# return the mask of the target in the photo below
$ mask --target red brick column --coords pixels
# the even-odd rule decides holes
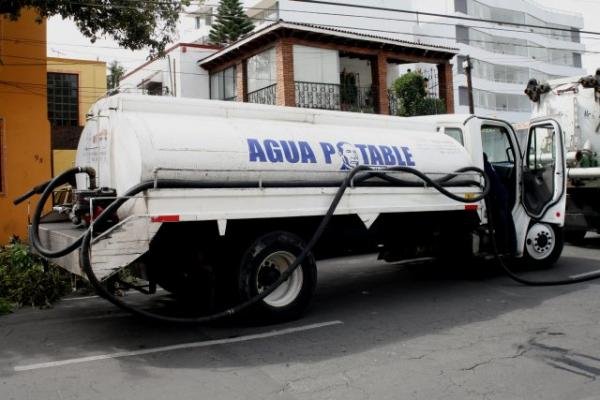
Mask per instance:
[[[438,73],[438,78],[439,90],[440,98],[445,101],[446,109],[446,113],[454,113],[454,94],[453,79],[452,64],[448,63],[447,63],[437,65]]]
[[[247,61],[243,60],[236,64],[236,101],[241,102],[247,102],[247,77],[246,62]]]
[[[281,39],[276,46],[276,77],[277,81],[276,94],[276,105],[295,107],[295,92],[293,58],[293,43],[287,39]]]
[[[376,112],[379,114],[389,115],[389,100],[387,90],[387,58],[384,54],[380,52],[372,64],[373,86],[373,94],[376,107]]]

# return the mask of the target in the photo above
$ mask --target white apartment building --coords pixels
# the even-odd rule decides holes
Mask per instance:
[[[462,65],[466,55],[471,56],[475,110],[476,114],[501,118],[514,122],[529,120],[532,105],[523,92],[528,80],[532,78],[542,81],[559,77],[584,75],[586,71],[582,67],[582,55],[585,47],[580,41],[579,31],[583,28],[583,15],[548,8],[531,0],[422,0],[418,2],[418,10],[479,19],[565,29],[561,30],[514,26],[475,21],[442,19],[433,17],[425,17],[415,28],[416,37],[423,34],[423,40],[439,40],[446,44],[451,43],[461,51],[454,61],[455,108],[457,113],[468,112],[467,80]]]
[[[579,14],[550,9],[532,0],[330,0],[335,2],[392,9],[430,12],[479,19],[484,21],[457,20],[418,14],[333,5],[319,5],[289,0],[244,0],[246,11],[258,30],[279,20],[319,26],[400,40],[459,48],[460,54],[453,60],[454,104],[456,113],[469,112],[466,79],[462,65],[466,55],[470,55],[473,65],[473,79],[475,112],[480,115],[493,116],[515,122],[529,119],[531,105],[523,91],[528,80],[533,77],[541,81],[557,77],[585,75],[581,62],[584,47],[580,40],[579,32],[583,27],[583,17]],[[204,5],[191,8],[181,21],[180,36],[182,41],[205,45],[219,0],[206,0]],[[171,64],[170,74],[175,77],[179,74],[198,79],[202,90],[191,90],[190,97],[210,98],[205,72],[188,58],[174,72]],[[168,71],[168,63],[159,60],[152,66],[128,74],[126,83],[132,87],[144,86],[149,81],[162,79],[163,86],[168,86],[173,79],[149,75],[162,68]],[[399,73],[410,68],[430,69],[429,65],[399,65]],[[565,31],[538,28],[511,26],[510,23],[534,25],[549,28],[561,28]],[[208,57],[211,49],[193,49]],[[180,85],[176,95],[186,96],[185,90]],[[506,23],[501,26],[486,20]],[[367,80],[368,74],[362,74]]]

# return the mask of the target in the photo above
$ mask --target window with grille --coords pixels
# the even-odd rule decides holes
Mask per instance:
[[[65,73],[47,73],[47,80],[48,108],[48,117],[52,127],[66,127],[79,125],[78,105],[79,97],[78,75]]]

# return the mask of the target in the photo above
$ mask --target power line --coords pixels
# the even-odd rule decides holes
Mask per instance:
[[[408,14],[429,16],[476,22],[483,22],[494,23],[500,25],[508,25],[522,27],[541,29],[555,30],[559,31],[572,32],[572,28],[550,27],[540,25],[512,22],[499,20],[485,19],[480,18],[459,16],[446,14],[428,12],[402,9],[398,9],[382,7],[361,5],[357,4],[341,3],[322,0],[291,0],[291,1],[314,4],[327,5],[364,9],[375,10],[390,12],[408,13]],[[600,32],[595,31],[579,30],[580,33],[582,33],[600,36]]]
[[[450,38],[446,36],[400,31],[394,31],[382,29],[365,28],[345,25],[321,24],[314,24],[317,26],[351,30],[359,30],[367,32],[389,33],[413,36],[448,40]],[[504,45],[509,45],[517,47],[534,48],[563,51],[577,53],[600,54],[600,51],[588,50],[571,50],[563,48],[542,46],[533,44],[521,44],[488,40],[469,39],[470,42],[484,43]],[[256,19],[271,22],[276,22],[276,21],[268,19]],[[3,39],[6,40],[20,40],[15,38],[10,39]],[[481,27],[469,27],[472,28],[483,28]],[[95,46],[84,46],[93,48]],[[420,45],[424,43],[416,43]],[[467,45],[467,43],[462,43]]]
[[[435,16],[439,17],[478,22],[493,23],[500,25],[508,25],[526,28],[534,28],[544,30],[553,30],[572,33],[574,29],[566,27],[565,28],[531,24],[493,20],[489,20],[481,18],[467,17],[421,11],[409,10],[350,4],[316,0],[292,0],[294,1],[334,5],[338,6],[389,11],[419,15]],[[454,24],[437,21],[422,21],[387,17],[369,16],[350,14],[328,12],[290,9],[277,9],[280,11],[285,11],[301,13],[351,17],[359,18],[409,22],[421,24],[454,25]],[[136,6],[98,4],[82,3],[71,3],[79,5],[100,8],[114,7],[118,8],[139,10]],[[469,27],[522,33],[527,31],[495,27],[476,25],[470,25]],[[247,10],[271,10],[271,8],[255,7],[243,7]],[[590,31],[576,30],[577,32],[595,35],[600,35],[600,32]],[[145,3],[158,4],[170,4],[165,2],[155,1],[145,1]],[[552,34],[540,32],[533,33],[545,36],[553,36]],[[183,11],[179,14],[195,15],[189,11]],[[598,40],[598,37],[582,37],[584,38]],[[216,14],[203,13],[202,15],[208,15],[217,16]],[[128,0],[132,2],[139,2],[139,0]]]

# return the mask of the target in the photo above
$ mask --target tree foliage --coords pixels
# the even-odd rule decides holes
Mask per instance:
[[[445,103],[440,99],[427,97],[426,87],[427,81],[425,77],[420,72],[408,72],[395,80],[393,88],[399,102],[398,109],[398,115],[403,116],[410,116],[427,115],[445,113]]]
[[[45,270],[40,258],[30,252],[29,248],[24,243],[14,240],[13,242],[0,248],[0,314],[10,312],[13,308],[28,305],[38,307],[46,307],[67,293],[70,287],[70,274],[51,265]]]
[[[115,60],[110,63],[108,68],[107,83],[107,87],[109,90],[118,88],[120,81],[125,73],[125,68],[117,61]]]
[[[149,46],[151,55],[157,55],[162,53],[168,43],[173,42],[176,38],[176,27],[179,19],[179,15],[190,2],[189,0],[87,0],[80,2],[68,0],[0,0],[0,13],[14,20],[18,19],[22,8],[29,7],[35,9],[42,18],[58,15],[64,18],[72,18],[81,32],[93,42],[103,36],[112,37],[121,46],[129,49],[136,50]]]
[[[225,44],[232,43],[253,30],[254,24],[245,13],[239,0],[220,0],[215,20],[211,28],[209,35],[210,42],[214,44]]]

